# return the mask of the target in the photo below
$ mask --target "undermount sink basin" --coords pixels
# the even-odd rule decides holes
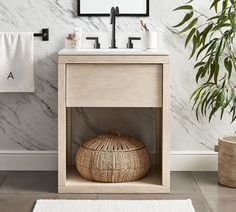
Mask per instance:
[[[75,52],[82,53],[97,54],[96,53],[103,54],[112,53],[110,54],[115,53],[122,53],[120,54],[127,53],[142,52],[146,50],[144,49],[125,49],[118,48],[114,49],[76,49],[71,51]],[[69,48],[68,50],[70,51]]]
[[[80,51],[86,52],[84,51],[93,52],[98,52],[96,51],[101,52],[124,52],[128,51],[126,52],[135,51],[142,51],[146,50],[144,48],[142,49],[129,49],[118,48],[114,49],[78,49],[78,51],[82,52]]]
[[[83,55],[81,54],[88,55],[102,55],[100,54],[109,55],[126,55],[133,54],[137,55],[148,54],[157,54],[161,55],[163,54],[165,55],[169,53],[167,52],[162,50],[152,49],[146,49],[142,48],[138,49],[126,49],[119,48],[115,49],[64,49],[59,52],[59,55]]]

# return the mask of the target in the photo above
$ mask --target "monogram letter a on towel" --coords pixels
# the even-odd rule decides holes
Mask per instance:
[[[35,89],[34,84],[34,51],[33,44],[34,40],[33,33],[0,33],[0,92],[34,92]]]

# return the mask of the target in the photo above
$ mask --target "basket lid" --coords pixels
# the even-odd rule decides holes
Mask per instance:
[[[92,150],[105,151],[131,151],[144,148],[145,147],[143,143],[135,138],[131,136],[125,135],[120,135],[119,133],[113,134],[115,133],[109,133],[105,134],[101,134],[93,138],[88,140],[84,143],[82,145],[84,148]]]

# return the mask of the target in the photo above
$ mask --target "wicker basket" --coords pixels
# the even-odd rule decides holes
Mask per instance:
[[[143,143],[132,137],[128,136],[124,136],[117,133],[116,134],[103,134],[91,139],[87,141],[79,147],[76,157],[76,166],[81,176],[89,180],[101,182],[110,182],[114,183],[123,182],[134,181],[141,178],[145,176],[149,170],[150,166],[150,160],[148,152],[146,148]]]

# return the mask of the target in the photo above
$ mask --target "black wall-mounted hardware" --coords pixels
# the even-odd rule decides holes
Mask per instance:
[[[44,30],[43,28],[41,33],[34,33],[34,36],[37,37],[42,37],[42,41],[49,41],[49,29],[48,28],[44,28]]]
[[[86,40],[94,40],[95,41],[94,46],[95,49],[100,49],[100,47],[99,38],[97,37],[86,37]]]
[[[128,49],[132,49],[133,48],[133,44],[132,41],[135,40],[141,40],[141,37],[129,37],[128,40],[127,47]]]

